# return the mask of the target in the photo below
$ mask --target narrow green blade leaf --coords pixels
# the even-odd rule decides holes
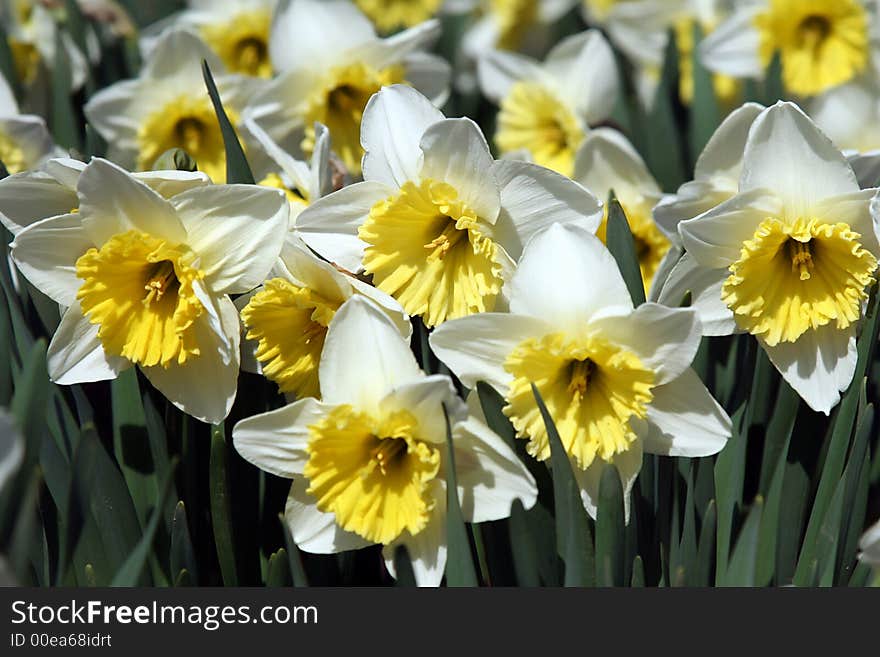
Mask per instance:
[[[557,551],[565,563],[564,586],[595,586],[595,559],[589,519],[580,496],[579,488],[575,479],[571,463],[566,453],[553,420],[542,399],[536,386],[532,383],[532,391],[541,414],[547,431],[551,449],[551,463],[555,504]]]
[[[661,77],[648,118],[647,143],[646,160],[664,192],[674,192],[686,179],[683,153],[681,149],[684,142],[676,120],[676,109],[679,86],[679,70],[678,51],[674,30],[670,30],[667,43]]]
[[[701,528],[695,565],[687,571],[688,577],[687,581],[690,586],[707,587],[711,585],[713,580],[713,569],[716,550],[716,542],[717,520],[715,501],[710,500],[703,515],[703,523]]]
[[[645,291],[634,240],[625,213],[613,193],[608,198],[608,216],[606,237],[607,247],[617,262],[621,274],[626,284],[635,307],[645,302]]]
[[[703,66],[697,46],[703,38],[702,29],[699,21],[693,21],[693,41],[695,45],[691,54],[693,65],[692,72],[694,93],[690,109],[690,144],[691,162],[695,162],[720,123],[721,119],[721,113],[715,91],[712,74]]]
[[[203,73],[206,85],[214,107],[224,141],[226,157],[226,183],[231,184],[256,184],[253,175],[236,132],[230,121],[224,109],[212,75],[207,62],[203,60]]]
[[[763,500],[759,495],[753,503],[739,536],[732,554],[724,580],[724,586],[755,586],[756,563],[760,522],[763,509]]]
[[[224,424],[212,425],[211,434],[210,471],[209,480],[211,495],[210,509],[215,543],[223,581],[225,586],[238,586],[238,575],[233,535],[227,467],[227,449]]]
[[[740,431],[745,408],[741,406],[732,418],[733,434],[716,459],[715,469],[717,516],[716,559],[716,583],[719,583],[727,571],[732,537],[733,516],[741,498],[745,471],[746,441]]]
[[[595,526],[596,540],[595,558],[596,564],[596,583],[600,586],[621,586],[625,585],[624,574],[624,559],[626,555],[623,487],[617,468],[611,464],[606,464],[603,469],[600,481],[599,494],[599,501]]]
[[[309,583],[303,566],[300,552],[297,546],[293,540],[283,514],[278,515],[281,525],[289,561],[289,565],[292,578],[293,585],[297,587],[308,587]]]
[[[80,133],[71,99],[71,81],[72,77],[69,60],[62,42],[62,30],[58,29],[55,33],[55,58],[51,80],[51,89],[52,99],[49,123],[53,137],[58,144],[66,148],[80,150],[82,146]]]
[[[396,576],[396,580],[395,585],[398,587],[411,588],[416,586],[416,581],[408,551],[404,545],[400,545],[395,549],[394,556],[394,561]]]
[[[266,587],[287,587],[291,586],[292,582],[289,566],[289,562],[285,548],[281,548],[274,553],[270,555],[266,583]]]
[[[171,536],[170,559],[171,573],[178,573],[185,570],[189,581],[193,584],[198,583],[198,572],[196,556],[189,529],[185,506],[183,501],[179,501],[175,508],[172,521]]]
[[[451,429],[448,416],[444,410],[446,421],[447,447],[447,539],[448,543],[447,550],[446,578],[448,587],[468,587],[479,586],[468,536],[468,531],[463,519],[458,496],[454,452]]]

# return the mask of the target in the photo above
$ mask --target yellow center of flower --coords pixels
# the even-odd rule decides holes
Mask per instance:
[[[334,513],[337,522],[343,529],[356,533],[372,543],[390,544],[405,531],[416,536],[426,525],[435,504],[429,488],[440,471],[441,453],[435,445],[417,439],[418,423],[408,411],[391,412],[378,419],[344,405],[335,408],[318,423],[309,427],[310,437],[307,449],[309,459],[303,471],[309,482],[308,492],[316,498],[318,510]]]
[[[356,4],[372,21],[380,32],[389,33],[400,28],[409,28],[427,20],[435,14],[441,5],[442,0],[356,0]]]
[[[722,300],[733,311],[736,322],[743,329],[759,337],[770,347],[782,342],[794,342],[806,332],[835,321],[838,329],[847,328],[859,319],[866,290],[874,280],[878,260],[857,241],[861,236],[844,223],[829,224],[813,220],[799,219],[791,223],[768,217],[759,225],[752,239],[743,244],[740,259],[730,267],[731,274],[722,285]]]
[[[202,35],[205,40],[221,59],[226,67],[231,72],[266,78],[271,77],[272,71],[268,48],[271,20],[271,12],[267,10],[256,10],[237,14],[226,22],[207,25],[202,30]]]
[[[694,32],[694,18],[686,17],[675,22],[676,43],[679,51],[679,91],[680,97],[684,103],[689,105],[693,101],[694,93]],[[712,74],[713,88],[716,96],[723,106],[729,106],[735,103],[740,91],[741,85],[736,78],[721,74]],[[701,25],[703,36],[707,35],[716,27],[705,23]]]
[[[258,341],[256,356],[262,367],[263,374],[278,385],[281,392],[294,394],[298,397],[319,397],[318,366],[329,324],[340,304],[324,298],[308,288],[300,287],[280,278],[274,278],[265,283],[263,289],[255,294],[241,312],[242,319],[248,330],[246,339]]]
[[[573,339],[560,333],[522,341],[508,356],[503,367],[514,377],[509,387],[504,411],[517,431],[517,437],[529,439],[527,452],[539,460],[550,458],[550,446],[545,426],[531,390],[531,383],[535,384],[556,426],[565,450],[581,469],[586,469],[597,457],[609,463],[615,455],[628,450],[637,437],[629,423],[632,418],[645,418],[648,406],[653,398],[654,372],[646,367],[636,355],[598,336],[583,336]]]
[[[504,50],[517,50],[521,44],[528,30],[538,21],[538,0],[489,0],[489,10],[494,17],[499,29],[499,35],[495,47]]]
[[[384,86],[404,82],[404,68],[400,64],[377,70],[359,62],[350,65],[333,68],[315,91],[309,96],[305,118],[305,134],[301,147],[306,154],[311,153],[314,147],[314,122],[319,122],[327,126],[331,135],[334,149],[350,171],[359,175],[363,152],[360,142],[360,131],[363,112],[370,97]]]
[[[509,93],[502,101],[498,117],[498,126],[495,138],[496,145],[504,154],[522,149],[529,151],[536,163],[568,176],[572,175],[575,154],[585,135],[583,127],[568,107],[557,99],[555,95],[544,86],[534,82],[520,81],[513,85]]]
[[[658,228],[652,217],[652,207],[650,201],[642,199],[635,203],[625,203],[619,200],[626,216],[634,241],[635,248],[639,263],[644,286],[646,290],[650,290],[653,279],[662,260],[670,248],[671,244],[664,234]],[[605,244],[607,233],[608,208],[606,204],[604,208],[604,215],[602,223],[597,231],[597,235]]]
[[[9,174],[13,174],[21,172],[28,168],[24,152],[20,145],[6,134],[0,130],[0,159]]]
[[[16,39],[10,38],[8,41],[14,64],[16,74],[19,80],[26,84],[30,84],[36,79],[41,63],[41,56],[34,44]]]
[[[217,183],[225,183],[225,149],[222,134],[213,108],[207,95],[181,96],[146,118],[138,132],[140,148],[137,165],[141,171],[150,170],[158,157],[168,149],[181,148],[196,160],[199,169]],[[236,114],[226,107],[227,114],[234,126],[237,120]]]
[[[492,310],[503,283],[496,244],[481,232],[479,217],[459,199],[456,191],[451,185],[423,179],[419,184],[408,182],[401,187],[399,195],[376,204],[359,230],[359,236],[367,245],[363,260],[364,266],[378,288],[395,297],[410,315],[421,315],[426,326],[435,326],[449,319]]]
[[[204,310],[193,289],[194,282],[202,280],[205,274],[193,266],[196,255],[184,245],[172,245],[154,236],[133,230],[112,237],[98,249],[91,248],[76,261],[76,274],[84,281],[77,294],[83,312],[93,324],[100,325],[98,336],[106,352],[145,366],[183,364],[200,353],[194,338],[193,323]]]
[[[846,82],[864,70],[868,63],[870,42],[868,15],[860,0],[770,0],[768,9],[755,17],[755,23],[760,35],[760,56],[766,68],[777,50],[781,52],[783,82],[790,92],[807,96],[817,94],[829,88]]]

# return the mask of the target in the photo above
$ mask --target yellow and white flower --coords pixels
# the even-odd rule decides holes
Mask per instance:
[[[706,294],[697,308],[720,328],[748,332],[755,336],[777,369],[812,409],[828,414],[852,380],[856,361],[855,335],[869,291],[876,279],[877,258],[880,253],[871,204],[877,189],[861,190],[853,171],[842,154],[796,105],[781,102],[763,111],[752,125],[745,148],[737,194],[714,209],[678,225],[690,261],[684,265],[691,269],[685,277],[694,281],[692,289],[712,288],[721,292],[714,299]]]
[[[48,364],[51,380],[63,385],[116,378],[119,372],[136,364],[156,388],[181,410],[203,421],[217,423],[227,416],[235,397],[239,364],[239,316],[228,295],[245,293],[261,283],[277,259],[282,244],[275,238],[287,230],[289,205],[281,192],[251,185],[195,186],[167,200],[114,164],[96,158],[83,169],[77,184],[79,211],[41,220],[19,232],[12,244],[12,256],[21,272],[35,287],[67,309],[48,349]]]
[[[575,153],[592,126],[605,120],[611,113],[619,95],[619,79],[613,52],[600,32],[591,30],[567,38],[554,47],[543,62],[512,53],[493,51],[479,60],[478,69],[480,83],[483,93],[499,106],[495,141],[501,153],[528,152],[534,162],[569,176],[573,173]]]
[[[68,32],[60,30],[49,4],[35,0],[0,0],[0,20],[6,33],[17,76],[22,83],[29,86],[36,82],[44,71],[50,71],[55,65],[57,46],[59,42],[64,51],[64,55],[70,68],[71,90],[77,90],[84,84],[89,66],[85,56],[76,45]]]
[[[245,295],[236,300],[246,332],[246,340],[243,345],[242,369],[261,373],[274,382],[288,398],[319,397],[318,368],[330,323],[338,310],[351,296],[362,295],[374,301],[392,320],[403,337],[408,340],[413,329],[408,316],[394,299],[373,287],[319,259],[293,234],[287,234],[278,260],[267,280],[252,294]]]
[[[876,6],[862,0],[752,0],[742,3],[722,25],[701,44],[701,60],[711,70],[739,78],[762,78],[775,53],[780,53],[783,83],[789,92],[801,96],[812,96],[853,79],[866,70],[870,63],[872,46],[871,23],[875,18]]]
[[[386,564],[392,575],[394,550],[399,545],[406,545],[419,586],[438,586],[442,580],[446,559],[446,474],[448,465],[445,412],[451,425],[459,498],[465,521],[482,522],[508,517],[515,498],[528,508],[534,504],[537,493],[534,480],[510,448],[482,422],[469,414],[446,375],[424,376],[397,328],[384,312],[362,296],[354,296],[338,310],[330,324],[319,370],[321,402],[311,397],[267,413],[240,421],[233,430],[234,446],[244,458],[267,472],[293,480],[284,515],[296,544],[309,553],[333,553],[374,544],[383,544]]]
[[[542,462],[550,457],[550,442],[530,386],[535,384],[550,413],[572,464],[586,510],[595,518],[599,484],[604,463],[617,466],[625,492],[627,515],[630,491],[642,464],[643,452],[679,456],[705,456],[720,452],[731,432],[730,420],[690,367],[700,341],[700,323],[693,309],[671,308],[648,302],[635,309],[612,256],[595,236],[575,226],[553,225],[536,236],[526,247],[511,285],[510,313],[488,313],[451,321],[436,329],[430,337],[431,348],[467,387],[485,380],[507,400],[504,411],[516,429],[518,438],[528,440],[527,452]]]
[[[354,0],[357,5],[370,19],[379,31],[387,34],[399,29],[410,28],[431,18],[436,15],[443,5],[443,0]]]
[[[651,290],[654,278],[670,250],[671,239],[653,219],[652,210],[662,197],[660,187],[635,149],[621,133],[607,128],[601,128],[591,133],[577,153],[573,178],[602,198],[607,198],[609,193],[613,190],[626,216],[633,236],[645,290]],[[608,209],[606,205],[603,223],[596,235],[605,242]]]
[[[141,51],[149,57],[154,52],[158,37],[168,29],[185,28],[199,36],[211,49],[229,72],[265,78],[271,77],[273,69],[269,53],[269,39],[273,14],[278,4],[278,0],[188,0],[186,9],[148,27],[141,38]]]
[[[441,105],[446,99],[450,74],[449,66],[443,59],[424,52],[439,35],[439,23],[434,19],[385,39],[378,38],[372,23],[354,5],[346,1],[294,0],[278,9],[270,37],[270,57],[279,74],[252,102],[247,112],[277,143],[296,157],[308,156],[313,152],[315,137],[313,127],[317,121],[329,129],[334,150],[353,174],[358,174],[363,153],[359,140],[362,115],[369,98],[384,85],[407,82]]]
[[[601,221],[601,203],[580,185],[552,171],[530,163],[510,160],[494,161],[479,127],[468,118],[448,119],[425,98],[409,87],[397,85],[384,88],[372,98],[364,114],[362,142],[366,151],[363,162],[364,182],[348,186],[314,203],[299,216],[297,229],[304,240],[320,255],[350,271],[369,273],[375,286],[397,299],[408,314],[420,316],[427,327],[434,326],[453,318],[504,307],[505,285],[525,244],[538,230],[552,223],[577,223],[594,232]]]
[[[858,560],[871,566],[876,570],[880,570],[880,520],[867,530],[860,539]]]
[[[142,171],[151,169],[157,158],[169,148],[181,148],[196,160],[198,167],[216,182],[225,182],[225,148],[219,124],[202,75],[202,59],[208,61],[226,112],[234,126],[239,123],[245,102],[252,96],[260,81],[243,76],[223,75],[223,66],[206,45],[190,32],[183,30],[171,30],[161,37],[152,56],[144,65],[138,78],[118,82],[97,92],[84,107],[85,113],[90,123],[108,143],[109,158],[127,168]]]
[[[63,153],[54,143],[43,119],[39,116],[20,114],[18,105],[11,89],[4,77],[0,73],[0,159],[9,174],[17,174],[37,167],[49,158]]]

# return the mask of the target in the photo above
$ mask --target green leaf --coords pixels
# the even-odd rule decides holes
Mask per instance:
[[[637,555],[633,560],[632,571],[632,576],[630,586],[634,588],[641,588],[645,586],[645,576],[644,563],[641,556]]]
[[[625,585],[624,572],[624,559],[626,555],[623,486],[617,468],[612,464],[605,464],[601,475],[595,528],[596,538],[595,558],[596,572],[596,583],[600,586],[621,586]]]
[[[8,82],[16,98],[21,98],[21,90],[14,59],[9,43],[5,25],[0,21],[0,73]]]
[[[745,473],[746,440],[740,429],[743,421],[744,405],[732,416],[733,434],[717,457],[714,471],[716,486],[717,521],[716,554],[716,584],[720,582],[727,572],[732,536],[733,517],[741,498]]]
[[[627,219],[623,210],[612,191],[608,200],[608,216],[606,237],[607,247],[617,262],[621,274],[626,284],[635,307],[645,302],[645,291],[634,240]]]
[[[477,586],[478,582],[469,541],[467,528],[463,519],[458,496],[454,453],[450,422],[444,407],[444,414],[446,418],[447,452],[448,461],[446,470],[447,484],[447,552],[446,575],[447,585],[451,587],[468,587]]]
[[[228,118],[223,106],[207,61],[203,60],[202,65],[205,82],[217,116],[224,142],[226,158],[226,184],[255,184],[255,180],[236,132]]]
[[[702,29],[699,21],[693,21],[693,42],[695,46],[691,54],[693,63],[692,73],[694,89],[694,94],[690,108],[690,145],[691,161],[696,162],[698,157],[721,122],[721,113],[715,91],[712,74],[702,64],[698,46],[703,38]]]
[[[724,580],[723,586],[755,586],[756,564],[758,545],[758,539],[761,517],[763,509],[763,498],[759,495],[754,501],[739,536],[732,554]]]
[[[58,144],[66,148],[78,150],[82,148],[81,137],[71,97],[71,82],[72,76],[69,60],[62,42],[62,29],[57,29],[55,33],[55,57],[51,79],[51,87],[52,101],[50,109],[49,125],[54,139]]]
[[[229,495],[229,486],[227,468],[227,448],[223,423],[211,426],[211,440],[209,485],[211,494],[210,509],[216,550],[223,581],[225,586],[238,586],[238,578]]]
[[[870,466],[870,437],[876,433],[874,429],[875,417],[873,404],[867,404],[857,424],[853,445],[844,474],[845,486],[842,507],[846,512],[841,519],[840,530],[840,547],[837,553],[837,558],[835,584],[845,582],[848,575],[847,570],[852,567],[856,552],[858,541],[864,526],[868,484],[868,473]]]
[[[659,82],[648,118],[646,160],[664,192],[674,192],[686,180],[683,154],[680,146],[684,143],[676,119],[676,101],[679,89],[679,71],[678,50],[674,30],[670,30],[668,37],[660,83]]]
[[[537,389],[533,382],[532,391],[541,414],[548,435],[551,451],[551,463],[554,493],[557,546],[557,551],[565,563],[564,586],[595,586],[595,567],[592,536],[588,516],[584,507],[568,455],[565,451],[554,423]]]
[[[538,552],[528,519],[527,514],[520,500],[516,499],[512,506],[509,522],[510,542],[514,569],[518,586],[525,587],[535,587],[540,586],[541,582]]]
[[[34,344],[22,365],[22,371],[17,381],[11,405],[11,410],[25,439],[26,453],[23,469],[27,469],[37,459],[46,428],[47,405],[49,394],[49,383],[46,359],[46,341],[40,338]]]
[[[136,586],[140,580],[146,566],[160,522],[164,514],[164,502],[171,489],[172,478],[170,474],[163,482],[158,502],[139,542],[114,577],[111,586],[120,587],[129,587]]]
[[[396,575],[396,580],[395,585],[398,587],[406,587],[411,588],[417,586],[410,557],[405,546],[401,544],[397,546],[394,552],[394,563]]]
[[[296,544],[293,540],[283,514],[279,514],[279,521],[281,525],[289,561],[289,567],[292,577],[293,585],[297,587],[308,587],[309,583],[302,562],[300,552]]]
[[[170,565],[172,574],[187,570],[187,579],[194,584],[198,582],[198,570],[194,547],[189,530],[185,506],[183,501],[179,501],[176,505],[172,519],[170,549]]]
[[[710,500],[703,515],[702,525],[698,545],[696,560],[693,567],[687,570],[688,577],[687,582],[690,586],[707,587],[712,584],[712,575],[716,550],[716,523],[717,519],[715,501]]]
[[[266,587],[287,587],[291,586],[292,582],[287,554],[285,548],[281,548],[274,553],[270,555],[266,583]]]

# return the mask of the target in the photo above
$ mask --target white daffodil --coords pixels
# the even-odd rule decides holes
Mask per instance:
[[[320,124],[315,125],[315,145],[309,162],[299,161],[283,149],[261,128],[251,120],[247,120],[242,130],[266,155],[260,168],[255,168],[254,173],[260,185],[280,189],[284,192],[290,203],[291,210],[290,221],[290,229],[294,230],[297,217],[309,204],[331,192],[334,186],[334,172],[331,165],[330,136],[326,127]]]
[[[204,43],[191,33],[183,30],[171,30],[161,37],[151,58],[144,65],[138,78],[115,83],[96,93],[83,108],[90,123],[109,143],[109,158],[127,168],[143,171],[151,169],[158,157],[168,149],[181,148],[196,160],[198,167],[216,182],[225,182],[225,148],[219,124],[203,78],[202,60],[208,61],[226,112],[234,126],[238,124],[244,104],[251,96],[260,81],[245,76],[223,75],[222,64]]]
[[[728,309],[718,309],[717,299],[727,269],[723,267],[712,273],[706,272],[698,284],[693,275],[698,266],[690,255],[684,254],[678,230],[680,222],[695,218],[737,195],[742,168],[742,160],[749,131],[755,119],[766,108],[756,103],[747,103],[729,114],[711,137],[696,162],[694,179],[680,186],[675,194],[664,197],[653,209],[655,222],[672,241],[671,258],[681,258],[675,265],[668,274],[660,277],[651,294],[651,298],[665,305],[678,307],[688,292],[691,296],[691,305],[699,310],[705,335],[728,335],[731,330],[731,319]]]
[[[816,123],[846,155],[863,188],[876,187],[880,181],[880,76],[874,70],[850,82],[833,88],[812,99],[806,108],[810,116]]]
[[[864,533],[859,542],[859,549],[858,560],[871,566],[876,570],[880,570],[880,520]]]
[[[425,98],[409,87],[398,85],[384,88],[372,98],[364,114],[362,142],[366,151],[363,162],[364,180],[316,201],[299,216],[297,230],[308,245],[330,261],[350,271],[369,273],[375,286],[397,299],[410,315],[420,315],[426,326],[435,326],[448,319],[504,306],[504,285],[524,245],[534,233],[553,222],[577,223],[594,232],[601,221],[601,203],[580,185],[548,169],[520,161],[494,161],[479,127],[468,118],[448,119]]]
[[[62,154],[61,150],[56,147],[43,119],[35,115],[24,115],[19,113],[19,108],[12,91],[5,78],[0,73],[0,160],[9,174],[15,174],[37,167],[50,157]]]
[[[148,27],[141,36],[141,50],[149,58],[155,50],[158,38],[168,29],[185,28],[197,34],[211,49],[229,72],[265,78],[271,77],[273,70],[269,54],[269,38],[273,14],[279,0],[188,0],[186,8]]]
[[[354,0],[361,11],[367,15],[381,33],[389,34],[399,29],[411,28],[435,16],[443,5],[443,0]]]
[[[83,162],[68,158],[54,158],[47,161],[37,170],[12,175],[0,180],[0,222],[15,236],[26,227],[46,218],[78,211],[79,199],[76,189],[80,175],[87,165]],[[205,173],[170,170],[133,173],[133,177],[147,185],[166,199],[194,187],[210,184],[210,180]]]
[[[667,45],[669,31],[674,30],[679,64],[679,94],[684,103],[690,103],[694,96],[693,62],[695,25],[699,25],[703,36],[711,33],[727,15],[727,3],[722,0],[584,0],[583,6],[585,18],[588,22],[602,25],[613,42],[637,68],[636,86],[643,104],[647,107],[651,106],[660,77]],[[739,90],[737,82],[729,76],[717,74],[713,77],[714,91],[721,102],[727,104],[733,101]]]
[[[419,586],[439,586],[446,563],[446,473],[449,466],[444,412],[450,421],[460,504],[466,522],[484,522],[509,516],[512,502],[518,498],[527,509],[537,500],[534,480],[509,447],[482,422],[468,414],[465,404],[456,396],[451,380],[442,375],[425,376],[419,369],[407,343],[385,313],[362,296],[354,296],[339,309],[330,324],[319,370],[322,401],[310,397],[271,412],[240,421],[233,430],[234,446],[244,458],[267,472],[293,480],[284,515],[296,544],[309,553],[333,553],[382,543],[387,566],[392,575],[394,550],[399,545],[406,545]]]
[[[449,66],[443,59],[423,52],[439,36],[439,22],[432,20],[385,39],[379,39],[370,20],[348,1],[292,0],[280,6],[273,23],[270,41],[270,57],[279,76],[252,100],[247,113],[283,148],[298,157],[311,155],[316,137],[313,128],[316,122],[325,125],[330,131],[333,149],[353,174],[358,175],[363,152],[359,140],[362,115],[370,97],[384,85],[405,82],[420,90],[439,105],[446,99],[450,74]]]
[[[592,30],[568,37],[552,49],[543,63],[521,55],[494,50],[479,60],[478,71],[482,92],[500,107],[495,138],[496,145],[503,154],[525,149],[535,162],[569,176],[573,173],[575,152],[586,136],[590,127],[604,120],[611,114],[619,93],[619,79],[613,52],[600,32]]]
[[[591,133],[578,151],[575,162],[573,179],[604,199],[613,190],[627,218],[634,240],[645,290],[650,290],[656,273],[670,249],[670,239],[653,220],[652,209],[662,197],[660,188],[636,150],[622,134],[614,130],[603,128]],[[608,206],[603,221],[597,234],[604,243],[606,237]]]
[[[802,96],[812,96],[849,81],[867,69],[871,56],[871,25],[877,7],[862,0],[750,0],[740,3],[730,17],[700,45],[700,55],[705,66],[711,70],[739,78],[762,78],[775,53],[780,52],[783,84],[790,93]]]
[[[85,167],[78,179],[79,211],[38,221],[19,232],[12,244],[12,255],[19,269],[35,287],[67,309],[47,350],[50,378],[61,385],[115,378],[122,370],[136,364],[157,389],[181,410],[205,422],[219,422],[228,414],[236,393],[239,358],[239,316],[228,295],[245,293],[261,283],[277,259],[282,244],[276,237],[287,230],[289,206],[281,192],[251,185],[207,185],[191,188],[167,200],[114,164],[97,158]]]
[[[412,331],[408,316],[394,299],[351,275],[344,274],[331,265],[317,258],[296,236],[289,234],[285,240],[279,259],[268,278],[253,294],[245,295],[236,301],[246,331],[242,369],[261,373],[277,384],[281,392],[294,397],[319,397],[318,368],[329,325],[338,309],[352,296],[359,294],[371,299],[390,317],[403,337],[408,340]]]
[[[690,257],[684,265],[690,268],[685,285],[702,299],[697,308],[715,327],[715,334],[743,331],[753,334],[784,378],[813,409],[828,414],[851,382],[856,362],[855,333],[876,273],[879,248],[870,206],[877,189],[861,190],[850,165],[828,138],[794,104],[781,102],[761,113],[751,127],[745,149],[737,194],[709,212],[679,224],[679,232]],[[720,292],[714,297],[699,292],[709,287]]]
[[[526,247],[512,282],[510,313],[487,313],[451,321],[436,329],[429,339],[432,349],[466,386],[474,387],[479,380],[491,384],[506,400],[505,410],[520,438],[528,440],[527,452],[541,461],[551,457],[548,435],[530,386],[535,384],[551,415],[572,465],[586,510],[595,518],[601,472],[607,463],[617,466],[625,492],[627,515],[629,508],[629,494],[642,463],[643,452],[679,456],[705,456],[720,452],[730,434],[731,422],[690,367],[700,340],[700,324],[692,309],[673,309],[648,302],[635,309],[614,259],[597,237],[575,226],[553,225],[535,237]]]
[[[61,45],[70,70],[71,82],[71,90],[77,90],[84,84],[88,68],[86,57],[75,44],[69,33],[64,30],[60,30],[49,4],[35,0],[0,0],[0,22],[4,27],[18,79],[26,85],[32,85],[40,76],[42,71],[49,71],[55,66],[57,45]]]

